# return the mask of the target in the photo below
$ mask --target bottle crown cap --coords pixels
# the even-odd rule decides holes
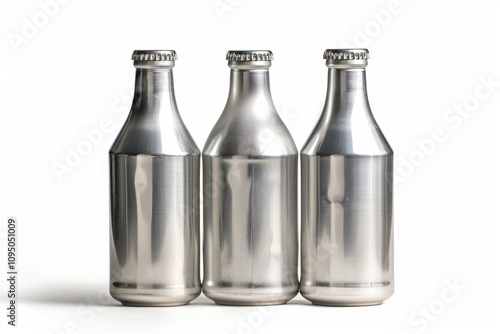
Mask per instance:
[[[226,56],[226,60],[231,61],[269,61],[273,60],[273,53],[268,50],[243,50],[241,51],[228,51]]]
[[[132,59],[134,62],[134,66],[138,68],[172,68],[175,64],[175,60],[177,60],[177,55],[176,51],[172,50],[135,50],[132,55]]]
[[[232,50],[228,51],[225,59],[228,60],[228,66],[233,69],[245,69],[249,70],[254,69],[268,69],[271,65],[271,61],[274,59],[273,54],[270,50],[241,50],[237,51]]]
[[[326,59],[326,65],[331,68],[362,68],[366,67],[368,63],[368,59],[370,58],[369,51],[366,49],[358,49],[354,48],[352,49],[328,49],[324,51],[323,59]]]

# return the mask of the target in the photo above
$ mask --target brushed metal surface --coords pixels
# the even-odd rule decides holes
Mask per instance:
[[[227,104],[221,116],[208,138],[203,152],[204,214],[204,268],[203,293],[218,304],[233,305],[268,305],[285,303],[297,294],[299,285],[297,272],[298,252],[297,207],[297,171],[298,153],[292,138],[276,111],[271,96],[269,85],[269,68],[271,63],[269,54],[264,54],[261,61],[240,61],[229,59],[231,85]]]
[[[301,294],[316,305],[356,306],[379,304],[392,295],[394,290],[393,253],[393,153],[372,115],[367,96],[364,63],[357,59],[355,66],[350,67],[348,61],[339,61],[340,65],[327,61],[329,67],[327,96],[323,113],[301,152],[301,192],[302,196],[301,235]]]
[[[110,292],[114,298],[126,305],[145,306],[167,306],[187,304],[201,293],[199,270],[199,185],[200,153],[179,115],[175,99],[172,70],[174,61],[153,61],[149,59],[144,61],[138,59],[133,63],[137,67],[135,93],[131,111],[127,120],[110,151],[110,182],[111,190],[110,251],[111,259]]]

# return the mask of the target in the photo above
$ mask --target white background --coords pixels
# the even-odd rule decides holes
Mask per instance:
[[[200,1],[61,1],[57,7],[41,5],[51,0],[2,1],[0,42],[1,52],[1,213],[0,267],[6,275],[6,217],[15,216],[19,224],[19,301],[17,333],[109,333],[113,332],[170,333],[192,332],[229,333],[323,332],[328,333],[495,333],[499,328],[499,206],[500,80],[499,53],[500,7],[493,1],[432,1],[428,0],[322,1],[212,0]],[[381,306],[358,308],[314,307],[298,296],[287,305],[270,308],[222,307],[201,296],[189,306],[173,308],[123,308],[108,296],[108,150],[127,114],[135,76],[130,56],[134,49],[176,49],[179,56],[174,72],[177,100],[182,117],[200,149],[224,107],[229,86],[229,70],[224,59],[227,49],[271,49],[276,57],[271,70],[271,85],[274,101],[300,149],[318,117],[325,97],[327,72],[322,55],[324,49],[349,46],[368,47],[371,53],[367,74],[369,96],[373,113],[396,153],[395,222],[396,294]],[[112,130],[91,146],[91,151],[59,178],[53,164],[64,164],[68,154],[86,142],[85,132],[96,130],[103,121],[112,123]],[[6,329],[7,281],[0,279],[1,333]],[[460,285],[453,291],[448,285]]]

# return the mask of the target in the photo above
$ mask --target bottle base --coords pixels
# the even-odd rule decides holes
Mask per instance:
[[[227,306],[266,306],[287,304],[286,303],[297,295],[298,291],[283,292],[275,293],[247,293],[229,292],[211,291],[203,290],[204,295],[213,301],[218,305]]]
[[[180,306],[188,304],[200,295],[200,291],[192,293],[172,293],[168,292],[162,293],[157,292],[153,293],[141,293],[121,292],[111,291],[110,294],[116,300],[120,302],[125,306],[142,307],[159,307]]]
[[[370,306],[379,305],[392,296],[394,289],[392,285],[387,286],[377,287],[307,287],[301,288],[301,295],[315,305],[322,306],[352,307],[363,306]]]

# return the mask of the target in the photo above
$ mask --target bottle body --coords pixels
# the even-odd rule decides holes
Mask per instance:
[[[112,296],[125,305],[148,306],[170,306],[187,304],[201,293],[199,273],[199,182],[200,154],[178,114],[173,87],[172,68],[142,68],[137,66],[136,90],[130,115],[110,151],[111,226],[110,235],[111,259],[110,291]]]
[[[285,303],[298,293],[297,261],[298,252],[297,209],[297,151],[288,131],[276,112],[270,96],[267,69],[236,69],[231,70],[231,87],[228,101],[224,110],[208,139],[203,152],[204,204],[204,272],[203,293],[218,304],[233,305],[268,305]]]
[[[282,304],[294,297],[298,292],[296,207],[297,203],[297,157],[293,155],[278,157],[228,157],[204,155],[203,159],[206,191],[204,195],[206,200],[204,220],[204,265],[205,271],[203,289],[205,295],[219,304],[236,305],[263,305]]]
[[[155,156],[146,154],[132,155],[111,153],[110,157],[111,173],[111,275],[110,289],[113,297],[126,305],[166,306],[187,304],[200,294],[199,270],[199,214],[190,208],[198,208],[198,196],[195,192],[199,184],[199,155],[181,156]]]
[[[393,267],[393,153],[373,117],[367,100],[364,68],[330,68],[327,98],[323,113],[316,127],[301,152],[302,199],[301,254],[301,294],[307,299],[318,305],[354,306],[379,304],[392,295],[394,290]]]

